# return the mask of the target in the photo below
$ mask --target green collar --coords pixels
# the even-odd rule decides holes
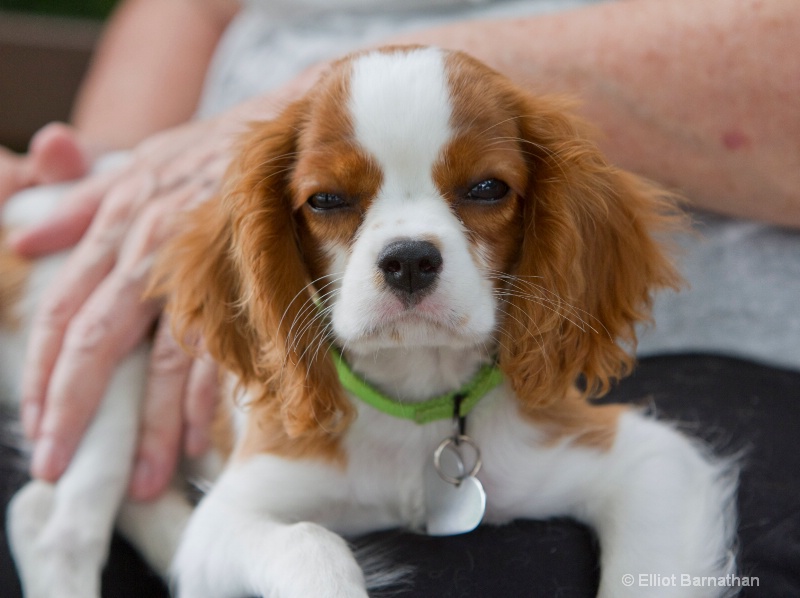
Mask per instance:
[[[489,364],[482,366],[469,382],[459,390],[424,401],[409,403],[396,400],[385,395],[371,385],[351,369],[338,350],[332,348],[331,353],[341,382],[344,388],[366,403],[382,412],[395,417],[411,420],[420,425],[443,419],[450,419],[454,417],[458,397],[458,417],[465,417],[483,397],[503,381],[503,374],[495,365]]]

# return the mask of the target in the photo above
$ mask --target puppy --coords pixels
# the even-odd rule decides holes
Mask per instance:
[[[572,517],[591,526],[599,538],[601,561],[599,596],[720,596],[724,587],[626,587],[623,574],[722,576],[733,572],[735,474],[693,440],[631,408],[589,402],[631,369],[636,323],[647,320],[653,292],[680,282],[660,241],[678,220],[665,193],[609,164],[560,103],[530,95],[468,55],[432,48],[402,47],[357,54],[335,64],[313,89],[272,121],[253,125],[218,197],[195,210],[184,234],[166,249],[157,269],[152,293],[165,297],[179,338],[200,339],[225,372],[223,406],[230,417],[217,440],[226,466],[195,510],[177,490],[150,504],[124,504],[123,496],[132,457],[147,347],[121,365],[102,407],[69,470],[55,487],[34,480],[17,495],[10,509],[11,539],[27,597],[98,597],[98,580],[114,519],[157,568],[174,581],[178,596],[192,598],[262,596],[364,598],[368,583],[342,536],[401,526],[437,535],[465,533],[481,523],[498,524],[517,518]],[[28,270],[18,263],[6,267],[28,283],[4,290],[4,319],[18,328],[3,333],[3,343],[21,343],[35,293],[57,258]]]

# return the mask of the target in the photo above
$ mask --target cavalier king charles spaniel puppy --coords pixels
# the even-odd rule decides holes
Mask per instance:
[[[163,251],[151,290],[164,298],[177,335],[189,345],[201,343],[225,371],[215,450],[198,466],[211,480],[207,493],[194,508],[177,488],[151,504],[125,502],[146,367],[146,346],[123,363],[71,467],[56,486],[33,480],[17,494],[10,508],[10,537],[28,598],[96,598],[111,529],[117,524],[183,597],[365,598],[371,585],[343,537],[399,526],[434,535],[466,533],[480,524],[500,524],[516,518],[571,517],[592,527],[600,543],[601,569],[598,597],[721,596],[725,588],[627,586],[625,575],[722,577],[733,572],[735,469],[691,438],[635,408],[592,402],[631,369],[637,324],[648,319],[653,292],[681,283],[662,243],[681,220],[666,193],[608,163],[577,120],[556,100],[537,97],[463,53],[420,47],[395,47],[352,55],[334,64],[312,89],[271,121],[255,123],[246,134],[219,196],[192,211],[184,233]],[[6,375],[17,372],[35,287],[42,287],[60,258],[25,266],[6,254],[2,264],[3,312]],[[19,224],[31,218],[32,202],[14,202],[6,216]]]

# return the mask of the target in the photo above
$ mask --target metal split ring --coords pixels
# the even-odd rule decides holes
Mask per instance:
[[[480,470],[482,465],[481,453],[479,448],[472,438],[466,435],[456,435],[444,439],[439,445],[435,451],[433,457],[434,466],[441,479],[455,486],[459,486],[462,481],[467,478],[476,476]],[[459,477],[452,476],[443,471],[441,464],[441,457],[443,452],[447,449],[452,450],[458,458],[463,470],[464,461],[458,447],[464,444],[469,446],[475,451],[475,462],[471,470],[466,474],[461,473]]]

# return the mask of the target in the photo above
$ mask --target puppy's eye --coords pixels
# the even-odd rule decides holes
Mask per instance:
[[[476,184],[467,194],[467,198],[480,201],[497,201],[505,197],[509,191],[508,185],[499,179],[489,179]]]
[[[344,207],[348,204],[341,196],[333,193],[321,192],[313,195],[307,200],[308,205],[315,210],[329,210]]]

